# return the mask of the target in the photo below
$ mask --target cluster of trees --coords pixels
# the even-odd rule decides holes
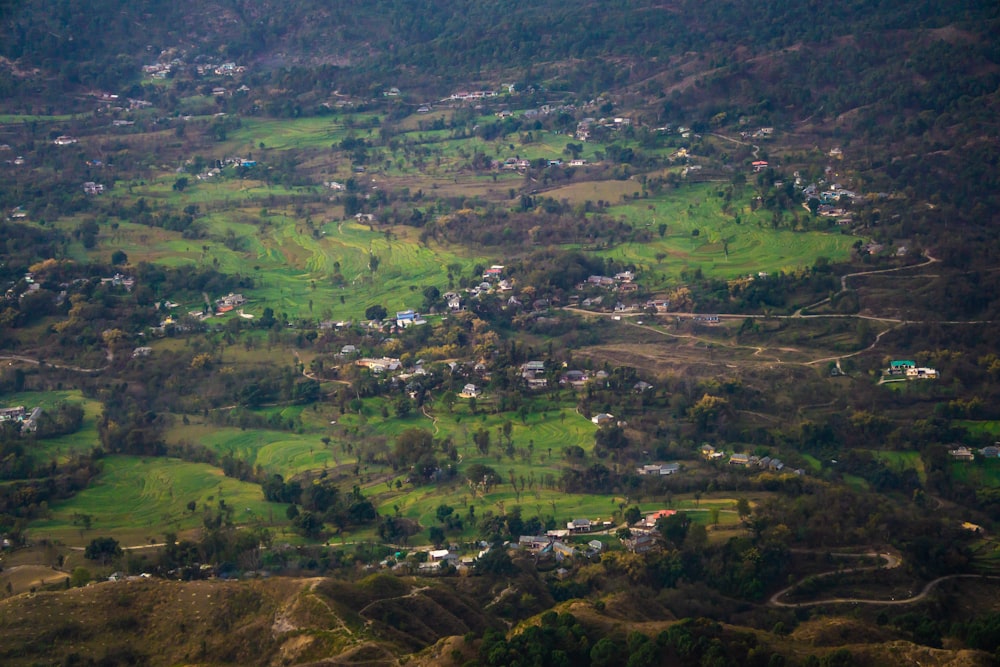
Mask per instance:
[[[518,206],[513,211],[493,206],[480,211],[459,211],[424,224],[421,234],[421,241],[433,240],[472,246],[493,247],[553,246],[574,243],[613,245],[625,241],[641,242],[651,240],[647,231],[638,231],[624,221],[614,221],[602,215],[586,215],[584,210],[575,211],[570,206],[548,198],[525,195],[520,198]]]
[[[630,667],[653,667],[665,664],[685,666],[708,665],[720,667],[743,665],[784,665],[784,657],[759,644],[753,634],[725,630],[722,625],[705,619],[686,619],[661,632],[654,639],[636,630],[624,636],[607,635],[585,627],[571,614],[551,611],[542,614],[539,625],[530,625],[521,632],[509,635],[496,631],[486,631],[479,647],[477,665],[488,666],[515,665],[568,667],[572,665],[603,667],[623,665]]]
[[[374,506],[361,492],[360,487],[355,485],[349,493],[343,494],[333,480],[323,476],[302,482],[296,480],[286,481],[279,475],[275,474],[261,483],[265,497],[272,502],[290,503],[288,515],[297,531],[311,539],[318,538],[323,532],[325,523],[334,525],[338,533],[351,527],[372,524],[379,518]]]

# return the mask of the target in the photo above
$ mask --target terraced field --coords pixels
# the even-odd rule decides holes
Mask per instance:
[[[30,538],[59,540],[68,545],[84,545],[97,535],[113,535],[124,544],[133,545],[161,541],[165,531],[181,532],[201,527],[204,508],[217,509],[221,500],[234,509],[234,518],[241,523],[285,523],[285,505],[265,501],[260,486],[226,478],[219,469],[203,464],[188,463],[174,459],[115,456],[104,459],[102,472],[87,489],[67,501],[51,506],[51,518],[34,522],[30,530]],[[92,528],[86,531],[74,518],[78,513],[92,516]],[[197,504],[193,513],[186,508],[191,500]]]

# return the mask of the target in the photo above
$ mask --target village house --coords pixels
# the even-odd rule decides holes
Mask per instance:
[[[247,301],[242,294],[229,293],[228,295],[224,296],[217,300],[217,304],[220,306],[229,306],[230,309],[244,306]]]
[[[481,396],[481,391],[476,385],[472,383],[467,383],[463,388],[460,397],[465,398],[475,398]]]
[[[666,509],[662,509],[645,516],[635,524],[635,528],[652,530],[656,528],[656,525],[659,520],[675,515],[678,510]]]
[[[37,431],[37,421],[42,413],[42,407],[34,407],[27,418],[23,419],[21,427],[22,432],[32,433]]]
[[[636,469],[637,474],[644,476],[665,476],[675,474],[680,471],[680,464],[675,462],[661,464],[647,464]]]
[[[960,446],[947,452],[950,456],[957,460],[966,461],[972,461],[975,457],[974,452],[969,448],[965,446]]]
[[[575,388],[582,388],[590,378],[582,371],[576,370],[571,370],[564,373],[560,380],[560,384],[565,385],[569,385]],[[599,423],[595,421],[594,423]]]
[[[110,284],[111,286],[118,287],[124,287],[127,291],[131,291],[135,283],[135,279],[116,272],[111,278],[102,278],[101,281],[102,285]]]
[[[936,379],[938,376],[937,370],[932,368],[922,367],[918,367],[914,368],[908,368],[906,371],[906,375],[907,379]]]
[[[742,453],[735,453],[730,456],[729,463],[731,465],[739,465],[746,466],[750,464],[750,458],[748,454]]]
[[[132,358],[138,358],[147,357],[152,353],[152,348],[147,346],[141,346],[134,349],[132,353]]]
[[[916,363],[911,360],[891,360],[889,367],[886,371],[886,374],[891,375],[905,375],[907,369],[916,368]]]
[[[630,552],[639,554],[648,552],[657,546],[655,536],[650,533],[639,533],[630,538],[623,539],[623,543]]]
[[[651,300],[646,302],[645,307],[646,309],[652,308],[659,312],[665,312],[669,311],[670,305],[670,300]]]
[[[533,552],[538,552],[552,544],[553,539],[546,535],[524,535],[519,536],[518,545],[521,549],[526,549]]]
[[[432,550],[428,552],[428,561],[432,563],[446,563],[453,564],[457,563],[459,558],[457,554],[452,553],[449,549],[442,549],[438,550]]]
[[[400,311],[396,312],[396,325],[400,328],[406,328],[410,326],[417,326],[425,324],[427,322],[418,313],[411,309],[410,310]]]
[[[491,280],[498,279],[502,274],[505,268],[503,265],[493,265],[485,270],[482,276],[483,280]]]
[[[544,361],[535,360],[533,361],[529,361],[521,365],[522,372],[531,372],[536,373],[545,371],[545,365]]]
[[[562,560],[566,558],[571,558],[575,557],[577,552],[573,547],[557,541],[552,544],[551,547],[552,552],[556,555],[556,560]]]
[[[76,138],[68,135],[61,135],[54,140],[53,143],[60,146],[76,144],[78,141]]]
[[[363,358],[356,361],[356,365],[367,368],[374,374],[378,374],[400,370],[402,366],[400,359],[384,357],[379,359]]]
[[[610,423],[614,421],[614,416],[608,413],[599,413],[591,418],[592,423],[601,426]]]
[[[4,408],[0,408],[0,422],[9,421],[18,421],[22,419],[26,413],[25,406],[15,406],[17,407]]]
[[[591,531],[592,527],[592,522],[588,519],[574,519],[566,524],[567,529],[572,533],[585,533]]]
[[[22,433],[36,432],[37,428],[37,422],[43,412],[41,407],[34,407],[29,414],[23,405],[9,408],[0,408],[0,423],[7,422],[12,422],[20,424],[20,429]]]
[[[83,185],[83,189],[86,194],[91,195],[97,195],[103,193],[106,187],[102,184],[98,184],[94,182],[85,182]]]

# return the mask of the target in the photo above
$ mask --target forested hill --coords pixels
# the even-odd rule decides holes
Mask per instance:
[[[787,144],[795,150],[809,150],[820,144],[853,144],[852,164],[870,192],[905,191],[911,206],[900,222],[899,236],[961,222],[975,231],[924,239],[932,245],[957,241],[987,249],[1000,215],[1000,5],[994,0],[846,0],[839,3],[724,0],[498,1],[454,0],[344,2],[317,0],[142,0],[126,3],[109,0],[0,0],[0,103],[7,112],[65,113],[91,110],[84,92],[105,91],[139,97],[156,96],[140,67],[180,57],[190,73],[195,63],[231,61],[243,65],[257,105],[242,112],[294,116],[327,112],[336,95],[371,100],[392,87],[404,89],[405,110],[460,90],[496,89],[505,82],[536,95],[525,103],[538,105],[554,100],[580,102],[608,96],[620,110],[646,125],[683,124],[700,131],[737,131],[741,120],[798,132]]]
[[[639,69],[665,67],[671,58],[694,52],[710,57],[717,64],[731,64],[777,50],[832,43],[853,34],[863,49],[876,45],[895,33],[915,34],[949,26],[986,36],[994,33],[998,14],[997,3],[986,0],[967,0],[950,3],[892,0],[827,3],[675,0],[622,0],[564,3],[556,0],[520,1],[427,0],[423,2],[380,0],[365,3],[313,0],[286,2],[271,0],[141,0],[125,3],[108,0],[7,0],[2,8],[4,38],[0,51],[5,58],[55,73],[78,64],[84,77],[92,63],[108,63],[116,59],[151,58],[167,48],[260,62],[348,64],[390,72],[430,73],[445,78],[524,70],[540,64],[610,59],[595,71],[591,61],[586,69],[596,75],[609,67],[628,79]],[[996,40],[987,40],[983,47],[997,54]]]

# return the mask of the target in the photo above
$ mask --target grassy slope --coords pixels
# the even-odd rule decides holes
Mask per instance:
[[[221,471],[208,465],[182,462],[174,459],[154,459],[126,456],[105,458],[103,471],[90,487],[69,500],[53,505],[51,518],[33,523],[30,533],[33,539],[49,538],[71,545],[82,545],[99,535],[113,535],[124,544],[133,545],[162,540],[162,533],[168,531],[179,532],[194,529],[202,525],[202,512],[205,507],[217,509],[220,499],[235,509],[234,518],[241,523],[285,521],[285,505],[266,502],[259,486],[224,477]],[[92,515],[93,519],[92,529],[86,532],[72,522],[75,513]],[[197,502],[197,510],[193,513],[186,508],[189,501]]]

